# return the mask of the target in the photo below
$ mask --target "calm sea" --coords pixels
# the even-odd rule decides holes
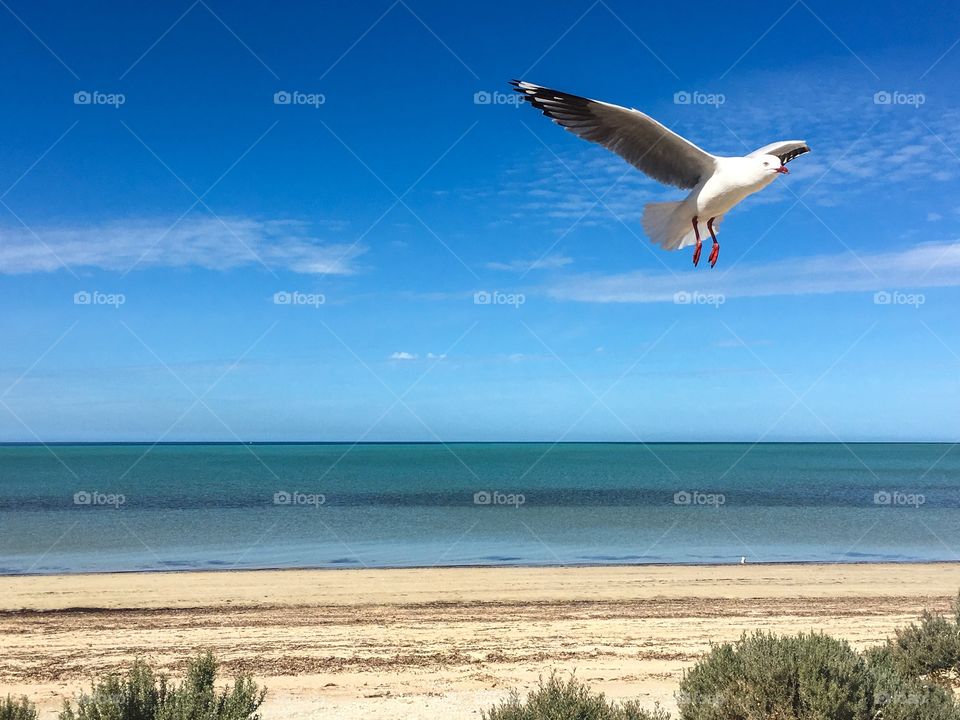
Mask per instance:
[[[249,445],[98,445],[0,446],[0,574],[228,568],[693,563],[804,561],[859,562],[960,560],[960,447],[934,444],[392,444]]]

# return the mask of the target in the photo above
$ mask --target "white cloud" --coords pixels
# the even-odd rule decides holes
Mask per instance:
[[[415,360],[418,356],[414,354],[404,351],[399,351],[392,353],[389,357],[389,359],[394,360],[406,361],[411,360]]]
[[[524,273],[534,270],[557,269],[561,268],[573,263],[573,258],[561,255],[554,254],[531,260],[525,260],[523,259],[506,262],[487,262],[484,267],[493,270]]]
[[[357,272],[356,259],[366,251],[366,247],[344,243],[325,243],[312,234],[309,224],[294,220],[263,220],[240,217],[215,218],[198,216],[185,218],[171,228],[174,220],[141,219],[112,222],[97,226],[14,228],[0,229],[0,273],[13,274],[56,271],[65,265],[71,269],[94,268],[111,271],[126,272],[132,268],[167,267],[196,267],[214,270],[228,270],[245,266],[266,266],[273,270],[287,270],[299,273],[348,275]]]
[[[858,255],[847,253],[786,259],[764,264],[739,264],[724,272],[691,272],[681,275],[640,271],[606,275],[590,274],[575,275],[545,287],[548,296],[560,300],[599,303],[644,303],[673,302],[677,292],[722,295],[726,298],[779,296],[847,292],[870,292],[908,288],[960,286],[960,241],[944,243],[924,243],[904,250]]]

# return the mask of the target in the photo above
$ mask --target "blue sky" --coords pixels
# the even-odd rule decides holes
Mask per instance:
[[[445,3],[424,1],[271,4],[204,0],[153,4],[5,2],[0,9],[0,67],[7,98],[0,121],[0,437],[2,441],[129,440],[955,440],[960,428],[960,199],[960,44],[957,7],[946,2],[852,4],[819,2],[661,5],[618,2]],[[804,138],[814,149],[773,185],[724,219],[719,266],[693,268],[689,252],[664,253],[645,241],[639,221],[644,203],[682,197],[509,99],[507,80],[515,77],[642,109],[715,154],[741,154],[774,140]]]

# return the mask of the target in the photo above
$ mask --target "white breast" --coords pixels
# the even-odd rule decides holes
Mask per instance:
[[[726,213],[749,195],[769,185],[775,178],[776,174],[759,172],[751,158],[719,158],[716,171],[700,186],[690,194],[696,199],[697,214],[701,217],[715,217]]]

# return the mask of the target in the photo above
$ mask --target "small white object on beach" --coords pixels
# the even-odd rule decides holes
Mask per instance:
[[[740,564],[742,565],[746,564],[746,558],[745,556],[741,556]]]
[[[742,157],[723,157],[712,155],[640,111],[559,91],[515,79],[511,84],[536,108],[559,125],[582,138],[602,145],[657,181],[691,191],[683,201],[650,203],[644,207],[642,224],[649,239],[668,251],[694,245],[693,264],[697,265],[700,259],[702,220],[713,241],[709,264],[715,266],[719,253],[719,244],[716,237],[717,227],[726,213],[749,195],[766,187],[780,174],[788,174],[786,163],[811,150],[805,141],[791,140],[771,143]]]

